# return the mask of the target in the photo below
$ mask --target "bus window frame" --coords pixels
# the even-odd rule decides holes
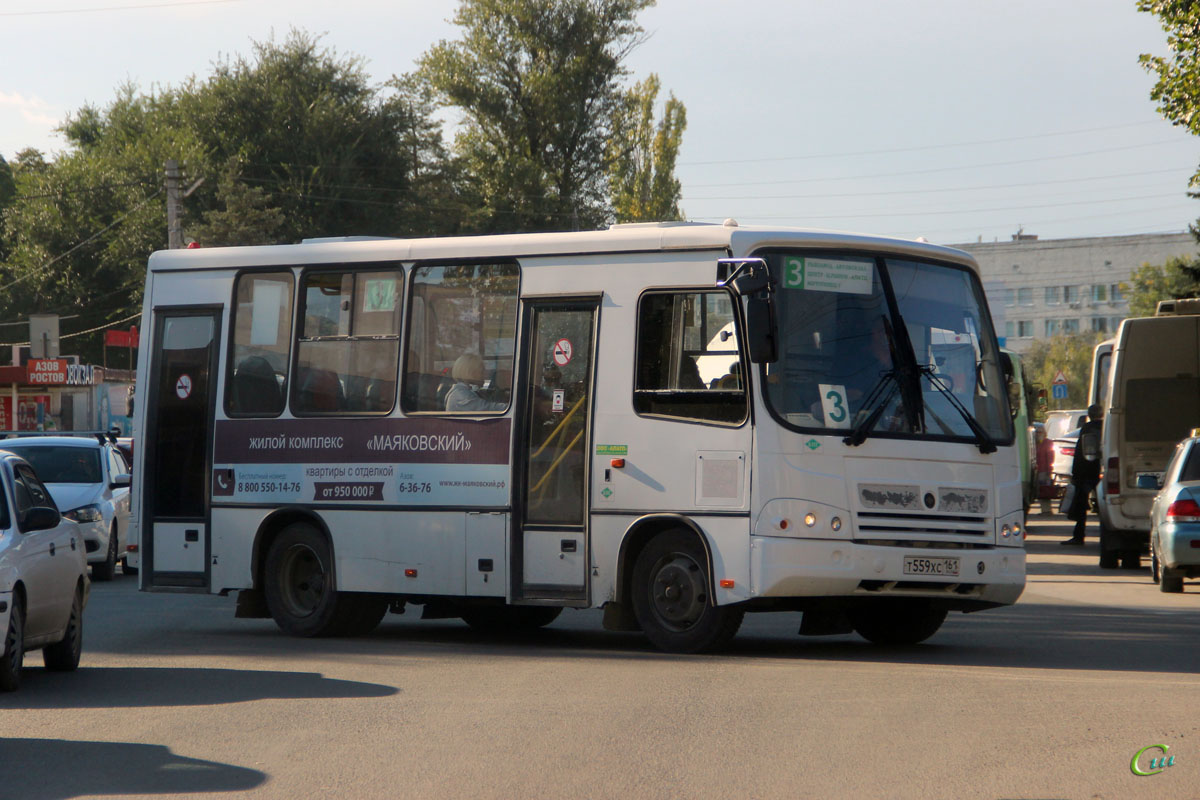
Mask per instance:
[[[455,259],[451,258],[426,259],[410,262],[407,267],[406,290],[400,360],[400,372],[397,407],[404,416],[424,416],[458,418],[489,417],[504,417],[512,412],[519,379],[519,351],[522,332],[523,309],[522,294],[524,268],[519,258],[495,257]],[[412,307],[416,297],[415,282],[417,271],[423,268],[476,266],[480,265],[510,265],[516,267],[517,286],[513,297],[515,312],[512,336],[513,349],[508,403],[504,409],[490,410],[450,411],[443,409],[408,409],[405,404],[408,388],[409,364],[409,354],[414,352],[412,344],[412,327],[415,316]],[[421,335],[429,336],[430,330],[437,330],[438,310],[422,296],[424,330]],[[422,372],[423,376],[437,373]],[[451,377],[448,371],[446,377]]]
[[[290,396],[294,374],[294,355],[296,340],[297,267],[293,265],[272,265],[256,268],[242,268],[235,270],[232,281],[228,317],[229,324],[224,358],[223,381],[218,405],[227,419],[277,419],[290,410]],[[238,291],[242,280],[247,276],[258,276],[285,273],[291,274],[291,312],[288,331],[287,373],[282,387],[283,401],[279,411],[273,414],[267,414],[237,411],[232,408],[232,396],[235,367],[236,329],[238,314]]]
[[[926,264],[962,271],[974,276],[976,280],[975,289],[981,324],[991,332],[991,344],[999,360],[1001,349],[979,270],[963,263],[889,249],[875,250],[858,247],[805,247],[801,245],[770,245],[757,247],[749,256],[766,259],[770,270],[770,255],[783,252],[793,252],[816,256],[840,255],[873,259],[873,269],[880,270],[880,263],[895,260]],[[767,362],[756,364],[756,372],[762,387],[761,398],[767,414],[782,428],[796,434],[829,436],[844,438],[846,430],[821,426],[801,426],[787,420],[770,400],[767,390]],[[871,438],[904,441],[927,441],[972,444],[976,441],[975,437],[925,433],[920,435],[874,429],[870,433]],[[1008,385],[1002,385],[998,395],[1003,398],[1005,407],[1003,417],[1007,420],[1010,434],[1007,438],[994,438],[992,442],[1001,447],[1014,446],[1017,434],[1008,405]],[[890,270],[880,271],[881,287],[887,300],[890,317],[896,301]],[[998,363],[1001,381],[1005,378],[1002,364]],[[780,360],[784,356],[781,347]]]
[[[392,415],[398,407],[397,396],[401,358],[398,347],[403,344],[405,321],[402,317],[394,338],[397,342],[397,353],[392,397],[387,410],[363,410],[301,411],[296,408],[296,400],[299,389],[299,373],[300,345],[303,338],[307,301],[305,280],[309,274],[349,273],[354,276],[353,286],[357,287],[358,275],[374,272],[397,272],[402,292],[406,287],[405,264],[401,259],[388,261],[342,262],[327,264],[308,264],[295,266],[298,272],[295,284],[294,317],[292,335],[292,348],[286,407],[294,418],[385,417]],[[390,341],[393,336],[375,334],[359,336],[352,335],[320,338],[306,341]],[[351,294],[350,329],[354,330],[354,320],[358,317],[354,307],[358,294]],[[401,298],[401,315],[407,313],[405,298]]]
[[[641,418],[734,429],[753,423],[754,413],[754,404],[752,400],[752,365],[749,361],[745,327],[744,311],[740,297],[729,288],[724,288],[713,285],[646,287],[639,292],[634,309],[634,328],[633,351],[630,358],[631,372],[630,410],[634,416]],[[728,294],[732,306],[737,338],[738,357],[743,381],[744,413],[739,421],[731,422],[692,416],[682,416],[638,411],[637,406],[638,380],[638,349],[641,343],[642,325],[642,302],[647,295],[658,294],[704,294],[723,293]],[[712,389],[694,391],[722,391]]]

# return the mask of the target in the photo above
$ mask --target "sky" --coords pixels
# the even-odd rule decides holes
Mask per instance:
[[[682,208],[687,219],[858,231],[948,243],[1007,241],[1019,230],[1046,239],[1185,231],[1200,215],[1200,201],[1187,196],[1188,181],[1200,162],[1200,140],[1161,118],[1149,96],[1154,79],[1137,64],[1139,53],[1166,54],[1166,35],[1153,16],[1137,12],[1135,0],[828,0],[661,0],[638,18],[648,37],[627,59],[631,82],[656,72],[663,86],[686,105],[688,123],[675,172],[682,183]],[[292,27],[317,35],[340,55],[361,57],[374,83],[411,71],[420,55],[439,40],[456,38],[451,0],[3,0],[0,4],[0,155],[8,159],[29,146],[52,156],[67,147],[54,128],[85,104],[104,109],[127,82],[143,93],[211,74],[214,61],[234,55],[252,56],[253,43],[284,39]]]

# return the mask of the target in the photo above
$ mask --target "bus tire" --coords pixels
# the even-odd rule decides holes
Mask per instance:
[[[343,635],[352,630],[360,605],[353,595],[340,594],[335,587],[331,548],[325,536],[308,523],[298,522],[285,527],[270,545],[265,566],[265,597],[271,615],[281,629],[290,635],[304,637],[321,637]]]
[[[858,634],[872,643],[886,645],[908,645],[920,643],[938,631],[947,616],[947,609],[934,606],[930,601],[916,598],[896,598],[869,603],[850,610],[849,615],[852,625]]]
[[[376,629],[388,610],[389,604],[387,599],[365,594],[359,596],[342,594],[339,598],[339,602],[347,603],[351,611],[343,626],[342,634],[349,636],[361,636],[369,634]]]
[[[463,609],[461,617],[472,629],[487,633],[501,633],[507,631],[532,631],[550,624],[561,614],[562,608],[551,606],[488,606]]]
[[[655,535],[635,560],[632,578],[632,605],[639,625],[647,637],[656,647],[667,652],[692,653],[712,651],[726,644],[737,634],[745,612],[738,606],[716,606],[711,603],[712,593],[704,552],[695,534],[679,530],[671,530]]]

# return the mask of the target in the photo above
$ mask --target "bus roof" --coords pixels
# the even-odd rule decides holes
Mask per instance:
[[[409,239],[359,237],[325,238],[287,245],[175,249],[155,252],[149,260],[150,271],[335,263],[399,260],[408,261],[448,259],[503,258],[667,250],[724,249],[739,257],[764,246],[796,246],[886,252],[957,263],[979,271],[973,257],[963,251],[924,242],[853,233],[782,227],[740,226],[731,220],[723,224],[675,222],[623,224],[597,231],[466,236]]]

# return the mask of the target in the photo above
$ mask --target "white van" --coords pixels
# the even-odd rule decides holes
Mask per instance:
[[[1103,477],[1096,493],[1101,524],[1100,543],[1100,567],[1138,569],[1141,555],[1147,545],[1150,526],[1149,513],[1155,490],[1137,488],[1138,475],[1149,474],[1161,477],[1177,443],[1200,424],[1200,300],[1160,301],[1155,317],[1126,319],[1121,324],[1112,350],[1103,433]]]

